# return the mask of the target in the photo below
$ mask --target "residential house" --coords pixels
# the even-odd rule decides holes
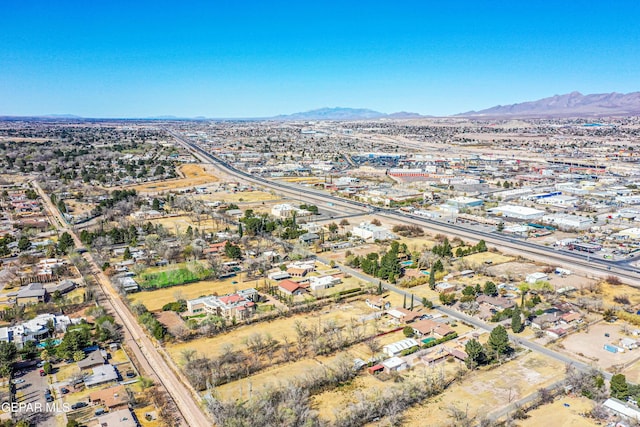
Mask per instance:
[[[391,304],[383,298],[379,297],[380,298],[371,299],[367,298],[365,301],[366,305],[373,309],[378,310],[386,310],[390,308]]]
[[[129,408],[108,412],[104,414],[97,417],[98,421],[100,427],[138,427],[138,424],[134,415]]]
[[[84,383],[86,387],[90,387],[99,385],[118,381],[119,375],[115,367],[109,364],[105,364],[93,367],[92,374],[84,379]]]
[[[415,311],[409,310],[401,307],[397,307],[387,311],[387,314],[400,322],[405,323],[409,323],[413,322],[417,319],[421,318],[424,315]]]
[[[314,291],[325,289],[336,286],[336,285],[341,283],[341,279],[338,277],[334,277],[330,275],[329,276],[315,277],[310,277],[309,280],[310,288]]]
[[[420,337],[429,336],[439,339],[456,332],[449,326],[443,323],[437,322],[431,319],[423,319],[416,322],[411,325],[415,334]]]
[[[77,362],[77,365],[81,370],[93,368],[97,366],[104,365],[106,361],[106,352],[100,349],[96,349],[88,354],[85,358]]]
[[[489,309],[495,312],[504,310],[508,308],[513,308],[515,305],[514,301],[507,298],[501,297],[494,297],[486,295],[481,295],[476,298],[476,302],[479,304],[483,304],[489,307]]]
[[[222,317],[228,320],[236,319],[237,320],[245,320],[253,316],[257,308],[255,303],[259,301],[259,293],[253,288],[249,288],[235,293],[222,296],[210,296],[193,299],[187,301],[187,312],[193,315],[204,313]]]
[[[30,283],[29,285],[22,287],[19,291],[15,293],[7,294],[9,296],[15,296],[15,300],[16,304],[21,305],[34,304],[46,301],[47,294],[46,290],[41,283]]]
[[[89,396],[89,401],[95,404],[103,405],[105,407],[110,410],[115,408],[127,406],[129,401],[129,395],[124,385],[117,385],[112,387],[91,392]]]
[[[452,293],[456,291],[457,289],[457,285],[453,283],[445,282],[441,282],[436,284],[435,289],[437,292],[442,293]]]
[[[531,321],[531,327],[537,329],[544,329],[556,327],[560,320],[560,319],[556,312],[553,313],[545,313],[541,315],[534,317]]]
[[[304,288],[301,284],[288,279],[278,282],[278,289],[282,292],[288,295],[299,295],[304,292]]]
[[[315,271],[315,264],[314,260],[309,262],[295,262],[288,264],[286,272],[292,277],[303,277],[312,272]]]

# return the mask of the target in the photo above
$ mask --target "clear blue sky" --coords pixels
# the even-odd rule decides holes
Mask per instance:
[[[88,117],[143,117],[161,115],[223,117],[258,117],[336,106],[369,108],[388,113],[403,110],[438,116],[545,97],[577,90],[586,93],[640,91],[640,2],[636,0],[590,1],[546,1],[542,0],[468,1],[431,0],[382,2],[330,1],[248,2],[232,1],[6,0],[0,1],[0,115],[76,114]]]

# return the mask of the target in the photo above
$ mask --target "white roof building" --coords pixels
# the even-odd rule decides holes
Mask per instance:
[[[403,340],[383,346],[383,352],[389,356],[392,357],[399,355],[402,351],[419,345],[418,341],[412,338],[408,338]]]
[[[627,403],[626,403],[614,398],[609,398],[604,402],[603,406],[608,410],[624,417],[630,420],[640,420],[640,411],[634,408]]]
[[[554,225],[561,229],[584,229],[589,227],[593,225],[593,220],[590,218],[576,215],[558,214],[549,214],[545,215],[541,218],[541,222],[548,224]]]
[[[528,274],[525,279],[527,283],[533,284],[539,281],[545,281],[549,279],[547,274],[542,272],[533,272],[535,273]]]
[[[368,222],[362,222],[357,226],[353,228],[352,233],[354,236],[359,237],[366,241],[385,240],[390,240],[395,238],[396,236],[384,227],[374,225]]]
[[[531,220],[536,219],[542,217],[545,213],[545,211],[527,207],[515,205],[504,205],[493,208],[487,210],[488,213],[494,215],[502,215],[503,217],[507,217],[519,219]]]
[[[380,363],[385,367],[386,370],[391,371],[400,371],[408,368],[408,365],[406,361],[401,358],[397,357],[392,357]]]
[[[309,277],[310,288],[314,291],[325,289],[329,288],[341,283],[341,279],[332,276],[314,277]]]

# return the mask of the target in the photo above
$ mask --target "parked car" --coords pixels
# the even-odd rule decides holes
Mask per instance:
[[[46,374],[44,370],[42,369],[40,369],[39,372],[40,376],[46,376]]]
[[[46,362],[45,361],[41,361],[37,363],[37,367],[40,368],[42,368]]]
[[[25,382],[25,380],[23,379],[13,379],[11,382],[14,384],[20,384]]]
[[[136,376],[135,372],[131,370],[129,371],[127,371],[125,375],[126,375],[127,378],[132,378]]]
[[[66,387],[62,387],[61,386],[60,391],[62,394],[67,394],[69,393],[69,389],[66,388]]]
[[[71,405],[71,409],[79,409],[88,406],[88,403],[84,402],[78,402]]]
[[[45,398],[47,402],[53,402],[53,400],[54,400],[52,395],[50,394],[46,395],[45,394]]]
[[[104,409],[100,408],[101,409],[96,410],[94,413],[95,416],[99,416],[104,414],[106,411]]]

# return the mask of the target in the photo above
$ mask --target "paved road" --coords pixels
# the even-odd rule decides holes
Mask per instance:
[[[238,169],[207,152],[197,145],[186,138],[170,130],[165,129],[180,144],[184,146],[203,162],[210,164],[227,174],[243,180],[267,187],[279,193],[295,197],[299,199],[315,203],[330,203],[334,206],[354,211],[360,211],[364,213],[372,213],[408,223],[418,224],[432,231],[445,233],[475,240],[484,240],[502,250],[506,250],[549,263],[557,263],[563,267],[582,271],[600,277],[615,274],[624,279],[626,283],[636,287],[640,287],[640,272],[633,267],[617,264],[612,264],[603,260],[576,253],[560,253],[551,248],[512,238],[499,234],[474,230],[455,224],[447,224],[389,209],[375,207],[367,204],[337,197],[323,192],[311,189],[300,190],[284,184],[257,177]]]
[[[585,371],[589,370],[593,367],[569,356],[547,348],[541,345],[516,335],[510,334],[509,337],[512,342],[523,347],[561,362],[566,365],[571,365],[580,370]],[[473,325],[475,328],[491,332],[497,325],[492,325],[448,307],[440,305],[437,305],[432,308],[448,316]],[[361,280],[377,285],[380,280],[369,276],[361,272],[345,266],[339,266],[341,270]],[[382,281],[383,287],[388,290],[401,295],[406,296],[409,302],[412,295],[411,292]],[[422,305],[421,298],[415,296],[414,301],[414,305]],[[602,372],[604,377],[608,380],[612,378],[612,373]],[[329,264],[330,260],[320,257],[316,257],[322,263]]]
[[[172,399],[180,413],[182,425],[193,427],[207,427],[212,425],[212,421],[208,419],[203,410],[198,404],[200,399],[196,392],[187,384],[182,381],[183,377],[178,372],[177,368],[161,347],[155,345],[142,329],[133,315],[112,286],[109,280],[95,262],[91,254],[87,252],[84,257],[91,267],[92,273],[105,297],[102,304],[113,313],[118,323],[124,326],[124,340],[131,350],[139,364],[139,368],[164,388]],[[37,182],[33,182],[34,187],[44,202],[49,214],[58,221],[60,232],[66,231],[72,236],[77,247],[83,247],[82,243],[74,231],[69,228],[59,212]]]

